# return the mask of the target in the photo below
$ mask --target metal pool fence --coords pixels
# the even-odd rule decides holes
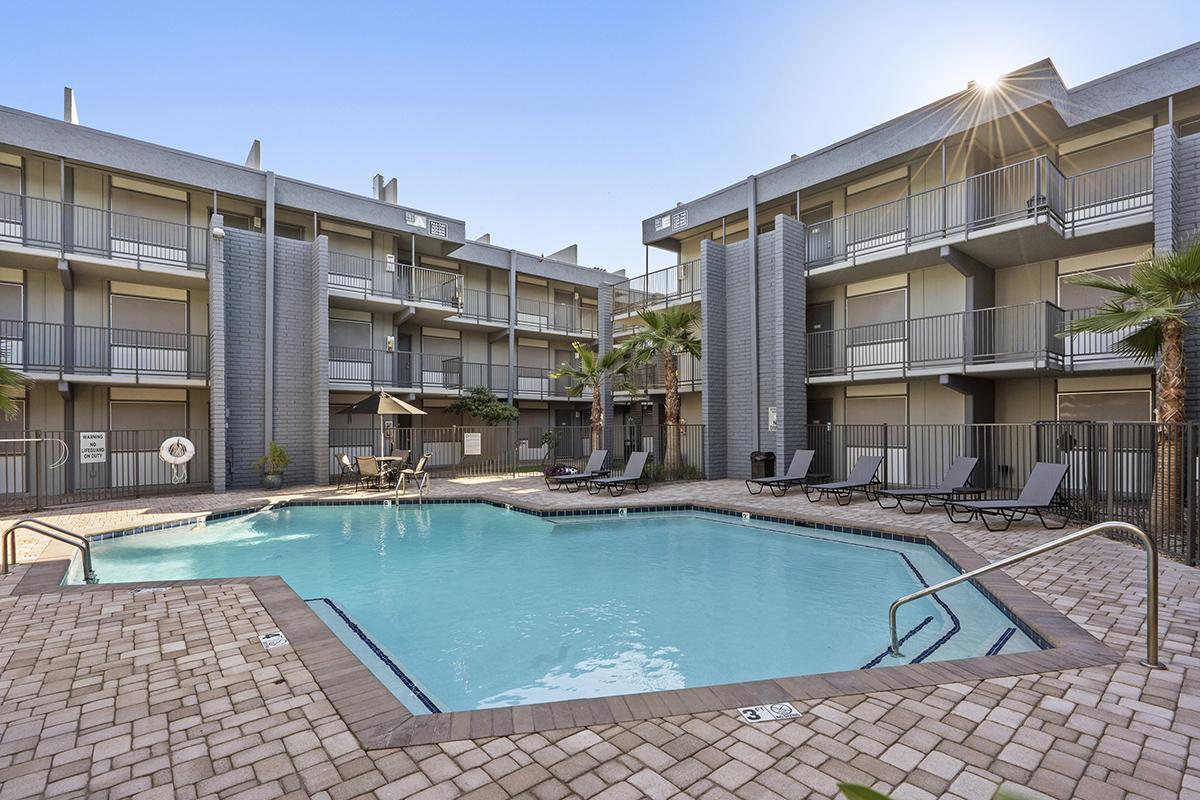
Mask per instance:
[[[1024,424],[933,425],[808,425],[807,445],[816,451],[813,471],[841,478],[857,458],[866,454],[885,457],[879,476],[887,487],[937,486],[955,458],[964,455],[980,458],[971,482],[991,498],[1015,498],[1038,461],[1070,464],[1060,495],[1061,510],[1082,523],[1113,520],[1133,523],[1153,534],[1164,552],[1195,565],[1200,555],[1200,423],[1166,425],[1144,422],[1046,422]]]
[[[472,476],[537,474],[556,464],[567,464],[578,468],[585,464],[592,450],[591,426],[515,426],[459,426],[421,429],[395,428],[381,432],[379,428],[348,428],[331,426],[328,453],[330,473],[335,479],[341,472],[341,456],[356,457],[410,451],[413,461],[422,453],[431,453],[428,469],[435,475],[459,477]],[[614,430],[609,466],[615,475],[623,470],[629,453],[642,449],[650,453],[647,470],[653,480],[703,477],[703,425],[679,425],[677,437],[664,426],[631,425]]]
[[[0,509],[34,510],[53,505],[203,489],[211,486],[210,434],[209,429],[173,430],[54,431],[48,430],[0,431]],[[159,457],[159,447],[165,440],[175,436],[183,436],[194,442],[195,454],[183,474],[173,475],[171,467]]]

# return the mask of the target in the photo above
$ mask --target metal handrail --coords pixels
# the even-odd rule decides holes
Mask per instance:
[[[25,518],[17,521],[6,529],[0,542],[0,564],[3,574],[8,574],[11,566],[17,565],[16,546],[16,530],[25,530],[75,547],[82,552],[85,583],[94,584],[99,582],[93,567],[89,538],[36,518]]]
[[[1128,523],[1111,521],[1099,523],[1000,560],[902,597],[893,602],[889,609],[889,622],[891,639],[890,652],[892,656],[900,656],[896,618],[898,609],[905,604],[961,583],[969,581],[988,573],[1045,553],[1103,531],[1116,530],[1123,531],[1138,537],[1146,553],[1147,589],[1147,655],[1139,663],[1153,669],[1167,669],[1158,659],[1158,555],[1154,540],[1140,528]]]

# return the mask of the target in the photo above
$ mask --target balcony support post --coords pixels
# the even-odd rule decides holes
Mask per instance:
[[[69,374],[73,373],[75,369],[75,326],[73,276],[70,264],[65,258],[60,258],[57,263],[57,271],[64,290],[63,321],[62,338],[60,355],[62,360],[60,364],[62,373]]]
[[[516,251],[510,249],[509,254],[508,285],[509,301],[508,324],[507,331],[508,339],[507,400],[510,405],[515,405],[514,397],[516,378],[515,368],[516,360],[515,330],[517,311],[516,261],[517,261]]]

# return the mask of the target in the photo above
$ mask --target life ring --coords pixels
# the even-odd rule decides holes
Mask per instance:
[[[165,462],[174,466],[183,465],[190,461],[195,455],[195,446],[192,441],[182,436],[174,436],[165,440],[160,447],[159,452],[160,458]]]

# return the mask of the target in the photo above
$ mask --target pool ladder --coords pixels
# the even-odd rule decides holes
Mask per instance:
[[[1139,539],[1146,555],[1146,584],[1147,598],[1146,621],[1146,657],[1140,660],[1141,664],[1152,669],[1167,669],[1158,659],[1158,609],[1159,601],[1158,578],[1158,555],[1154,540],[1140,528],[1126,522],[1103,522],[1042,544],[897,599],[889,607],[889,622],[891,639],[890,652],[892,656],[900,656],[896,618],[898,609],[905,604],[958,584],[972,580],[985,574],[1051,551],[1098,533],[1108,531],[1120,531],[1130,534]]]
[[[14,523],[5,530],[0,541],[0,565],[4,574],[8,574],[17,561],[16,548],[16,531],[23,530],[61,542],[77,548],[82,554],[84,578],[86,583],[93,584],[98,583],[98,579],[93,568],[89,538],[36,518],[23,518]]]

